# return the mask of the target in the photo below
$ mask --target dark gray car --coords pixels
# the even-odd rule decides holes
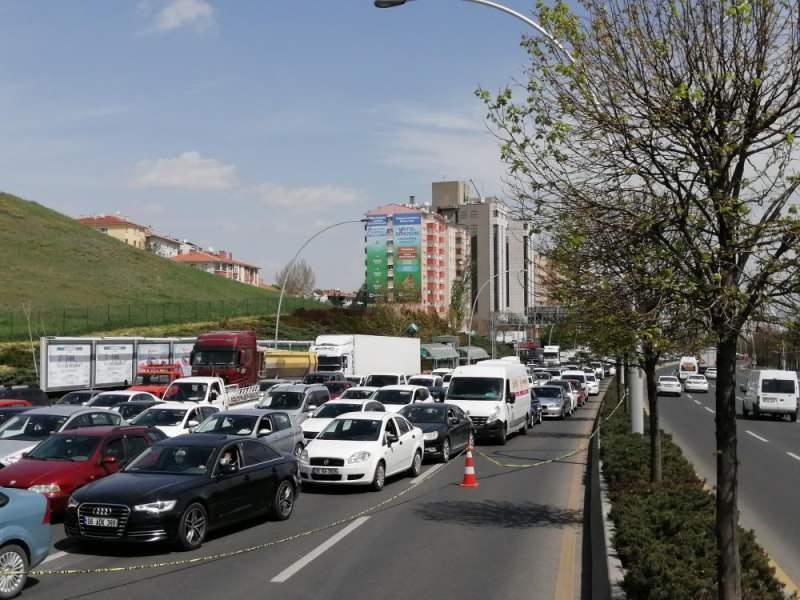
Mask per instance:
[[[264,399],[258,404],[257,408],[281,412],[288,414],[295,425],[299,425],[320,406],[330,400],[330,392],[324,385],[316,384],[309,385],[301,384],[281,385],[271,388]]]
[[[219,412],[209,417],[193,429],[193,433],[214,433],[262,438],[275,448],[286,454],[294,454],[299,456],[303,448],[303,434],[300,426],[292,423],[291,418],[284,412],[253,409],[242,409]]]

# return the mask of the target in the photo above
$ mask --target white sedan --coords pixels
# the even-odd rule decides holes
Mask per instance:
[[[679,378],[672,376],[660,376],[657,383],[657,395],[668,395],[672,394],[680,396],[682,391],[682,387]]]
[[[717,378],[717,369],[714,367],[710,367],[706,369],[706,371],[705,375],[708,380],[716,380]]]
[[[364,400],[370,398],[379,388],[375,387],[361,386],[354,386],[344,391],[336,400]]]
[[[384,488],[386,477],[405,471],[414,478],[420,474],[424,450],[423,430],[413,426],[404,416],[383,412],[361,412],[344,414],[336,418],[314,439],[310,441],[300,457],[299,468],[302,482],[308,484],[366,485],[376,492]]]
[[[397,412],[405,406],[415,402],[434,402],[434,399],[427,387],[414,385],[389,385],[381,388],[372,396],[372,400],[375,400],[383,404],[387,412]]]
[[[303,436],[306,441],[316,438],[318,434],[328,426],[333,419],[345,413],[362,412],[385,412],[385,408],[380,402],[369,399],[339,399],[330,401],[321,406],[307,419],[302,424]]]
[[[192,402],[162,402],[144,411],[131,421],[132,425],[156,427],[169,437],[173,437],[191,432],[191,430],[213,414],[218,412],[218,408],[213,406],[202,406]]]
[[[684,391],[689,392],[709,392],[709,385],[705,375],[691,375],[684,381]]]
[[[594,373],[586,373],[586,380],[588,395],[593,396],[599,395],[600,391],[599,381]]]

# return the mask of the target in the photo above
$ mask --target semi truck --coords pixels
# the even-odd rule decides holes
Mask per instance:
[[[218,331],[201,334],[196,338],[190,359],[193,377],[221,377],[227,385],[247,386],[257,384],[263,360],[263,353],[258,347],[255,331]]]
[[[543,363],[545,367],[557,367],[561,365],[560,346],[544,346],[543,351]]]
[[[341,371],[345,377],[366,376],[375,373],[402,373],[408,375],[420,373],[421,365],[420,340],[416,338],[366,335],[322,335],[317,337],[309,351],[316,353],[318,360],[318,371]]]

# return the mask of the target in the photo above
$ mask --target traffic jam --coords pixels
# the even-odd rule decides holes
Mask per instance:
[[[305,350],[266,348],[253,331],[209,332],[191,340],[42,338],[41,388],[5,389],[0,410],[0,598],[14,598],[25,590],[27,575],[53,553],[53,525],[58,523],[69,541],[96,545],[161,544],[182,552],[200,548],[210,533],[235,523],[246,524],[258,519],[281,521],[291,518],[301,492],[351,488],[378,492],[402,477],[419,478],[425,463],[445,463],[484,442],[504,446],[511,435],[526,434],[545,419],[567,420],[600,393],[600,382],[615,373],[610,362],[596,359],[564,365],[558,347],[547,347],[538,364],[525,364],[516,356],[427,368],[423,371],[418,338],[354,335],[321,335]]]

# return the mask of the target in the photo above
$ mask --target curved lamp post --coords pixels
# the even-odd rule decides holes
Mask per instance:
[[[361,219],[357,220],[349,220],[338,222],[323,228],[315,233],[304,242],[297,251],[291,260],[287,268],[287,272],[282,285],[277,310],[274,341],[278,342],[279,332],[279,327],[281,311],[282,301],[285,294],[286,285],[295,263],[300,254],[310,242],[320,235],[336,227],[348,224],[361,223],[366,222],[366,219]]]
[[[524,273],[525,269],[507,269],[492,276],[483,282],[476,293],[475,298],[472,304],[468,324],[468,329],[467,333],[468,337],[468,348],[471,347],[472,331],[472,325],[474,313],[476,309],[478,300],[483,289],[491,282],[495,279],[508,273],[513,272]],[[469,362],[469,348],[467,351],[467,358]]]

